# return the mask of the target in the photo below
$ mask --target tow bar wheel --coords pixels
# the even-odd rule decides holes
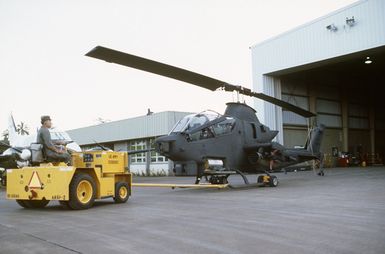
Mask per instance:
[[[114,199],[116,203],[124,203],[128,200],[129,196],[129,188],[128,183],[124,182],[117,182],[115,185],[115,195]]]
[[[86,209],[90,208],[93,204],[95,199],[96,193],[96,185],[94,180],[92,176],[88,175],[89,174],[76,173],[73,178],[70,184],[69,195],[68,207],[75,210]]]
[[[271,187],[277,187],[279,182],[277,177],[273,175],[271,175],[269,181],[270,188]]]

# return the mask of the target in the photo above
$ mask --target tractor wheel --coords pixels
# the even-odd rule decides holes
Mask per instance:
[[[115,194],[114,199],[115,203],[124,203],[128,200],[130,195],[129,191],[129,187],[128,183],[124,182],[117,182],[115,185]]]
[[[71,209],[76,210],[86,209],[91,208],[95,200],[96,192],[96,186],[95,181],[92,176],[82,173],[76,173],[73,177],[69,187],[69,198],[68,205]]]
[[[273,175],[270,176],[269,185],[271,187],[277,187],[279,182],[277,177]]]
[[[19,204],[21,207],[26,208],[31,208],[28,203],[25,202],[28,200],[16,200],[17,204]]]
[[[48,203],[51,201],[43,199],[45,200],[26,200],[25,203],[26,203],[32,208],[43,208],[48,205]]]
[[[48,205],[48,203],[51,201],[43,199],[45,200],[16,200],[17,203],[21,206],[25,208],[43,208]]]

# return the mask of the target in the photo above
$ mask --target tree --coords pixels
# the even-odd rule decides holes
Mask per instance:
[[[9,138],[9,134],[8,130],[4,130],[2,133],[2,135],[3,141],[8,142]]]
[[[20,124],[18,124],[16,130],[18,134],[23,135],[29,135],[29,128],[24,122],[20,122]]]

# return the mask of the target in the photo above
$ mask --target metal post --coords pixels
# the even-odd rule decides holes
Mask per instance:
[[[371,154],[375,154],[375,113],[374,106],[372,105],[370,105],[369,118],[370,137],[370,150]]]
[[[348,101],[346,93],[342,88],[342,104],[341,102],[342,110],[342,127],[343,145],[342,150],[346,152],[348,151],[348,134],[349,130],[348,125]]]
[[[148,175],[148,177],[151,173],[150,167],[151,159],[151,152],[146,152],[146,175]],[[151,145],[150,143],[150,139],[146,139],[146,148],[144,149],[149,149]]]

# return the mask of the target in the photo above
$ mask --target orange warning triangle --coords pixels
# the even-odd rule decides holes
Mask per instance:
[[[31,189],[36,189],[36,188],[40,189],[42,187],[40,179],[37,172],[35,171],[34,170],[31,178],[32,179],[30,179],[28,187]]]

